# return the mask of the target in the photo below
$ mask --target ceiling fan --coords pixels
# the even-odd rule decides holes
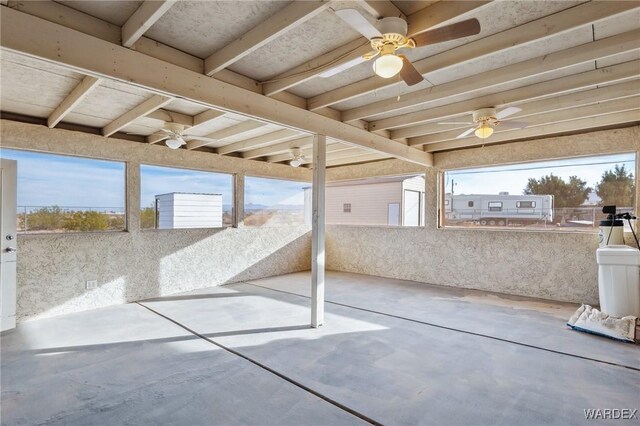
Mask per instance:
[[[181,147],[187,143],[183,137],[183,133],[185,129],[185,126],[181,124],[172,122],[165,122],[164,127],[160,131],[164,133],[169,136],[165,141],[165,143],[169,148],[173,149],[177,149]]]
[[[165,142],[166,146],[172,149],[178,149],[187,143],[183,135],[185,130],[185,126],[179,123],[171,122],[165,122],[163,128],[156,132],[152,134],[157,136],[166,137]],[[136,133],[129,133],[127,134],[140,135],[145,136],[144,134]]]
[[[495,127],[499,125],[503,128],[510,129],[521,129],[527,127],[528,123],[521,121],[500,121],[505,118],[522,111],[522,108],[512,107],[508,107],[497,112],[495,107],[490,107],[477,110],[473,112],[473,122],[441,122],[437,124],[446,125],[471,124],[474,126],[457,136],[456,139],[460,139],[466,137],[474,131],[477,138],[485,139],[492,135]]]
[[[293,167],[298,167],[308,161],[305,156],[301,154],[301,152],[300,148],[291,148],[290,151],[291,157],[292,155],[292,160],[289,161],[289,165]]]
[[[372,51],[362,56],[363,60],[371,60],[377,57],[373,65],[374,72],[384,78],[390,78],[400,73],[401,77],[409,87],[425,80],[406,56],[396,53],[397,50],[404,48],[416,48],[478,34],[480,30],[480,25],[478,19],[471,19],[420,33],[410,38],[407,37],[408,25],[404,19],[396,17],[390,17],[379,20],[376,27],[356,9],[343,9],[334,11],[341,19],[370,40]],[[325,76],[333,75],[335,70],[341,71],[347,69],[338,67],[325,73]],[[358,64],[352,61],[344,65],[348,67]]]

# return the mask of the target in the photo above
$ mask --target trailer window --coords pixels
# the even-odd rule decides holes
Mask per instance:
[[[498,212],[502,211],[503,203],[494,201],[495,202],[489,202],[488,205],[488,210],[492,212]]]
[[[516,203],[516,207],[519,208],[535,208],[536,206],[536,202],[534,201],[519,201]]]
[[[344,203],[343,206],[343,212],[346,213],[351,213],[351,204],[349,203]]]
[[[597,232],[600,220],[606,218],[601,209],[605,205],[615,205],[619,213],[636,211],[636,153],[622,153],[515,164],[443,171],[439,197],[441,201],[440,227],[490,227],[494,228],[573,232]]]

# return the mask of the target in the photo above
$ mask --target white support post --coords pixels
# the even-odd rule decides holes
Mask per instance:
[[[324,286],[325,264],[325,179],[326,157],[326,135],[315,135],[313,145],[313,174],[312,197],[312,288],[311,325],[314,329],[324,324]]]

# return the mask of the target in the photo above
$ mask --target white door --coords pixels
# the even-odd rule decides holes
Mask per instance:
[[[17,162],[12,160],[0,159],[0,318],[1,332],[15,327],[16,305],[16,224],[16,212]]]
[[[420,192],[416,191],[408,190],[404,190],[404,226],[420,226]]]
[[[388,225],[391,226],[399,226],[400,224],[400,203],[389,203],[388,206]]]

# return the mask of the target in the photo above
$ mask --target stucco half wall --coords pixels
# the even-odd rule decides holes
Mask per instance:
[[[478,289],[571,302],[598,303],[597,273],[595,254],[598,244],[597,234],[592,233],[542,232],[502,230],[462,229],[437,229],[438,175],[439,170],[623,152],[638,152],[640,145],[640,126],[624,128],[485,147],[435,154],[435,168],[426,170],[394,160],[339,168],[328,172],[327,180],[340,180],[421,172],[426,172],[426,227],[412,228],[332,225],[327,227],[327,267],[333,270],[375,275],[452,286]]]
[[[126,162],[127,180],[127,232],[82,233],[74,234],[18,235],[17,288],[17,321],[58,315],[211,286],[306,270],[310,268],[311,239],[309,226],[261,228],[247,227],[212,229],[140,230],[138,212],[140,192],[139,163],[232,173],[236,175],[239,192],[238,207],[242,206],[242,179],[246,175],[310,181],[310,170],[183,150],[174,151],[162,146],[153,146],[42,126],[1,120],[2,147],[114,160]],[[99,287],[94,290],[85,290],[86,280],[97,280]]]

